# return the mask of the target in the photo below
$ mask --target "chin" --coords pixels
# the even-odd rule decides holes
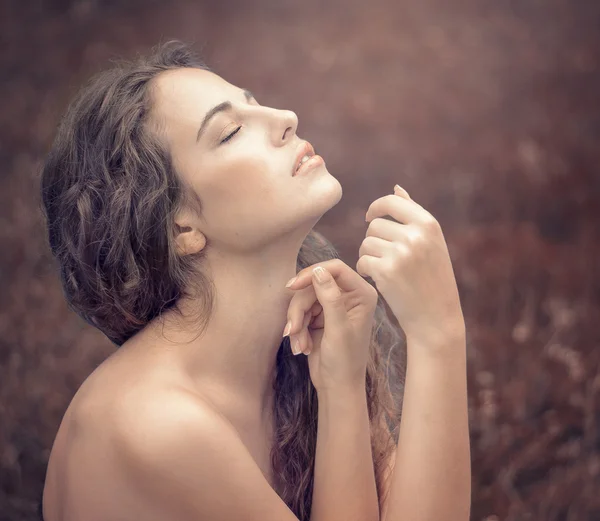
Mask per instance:
[[[325,212],[332,208],[339,203],[342,198],[343,193],[342,186],[338,179],[336,178],[328,172],[316,183],[319,187],[319,193],[316,197],[322,205],[328,207],[323,210]]]
[[[342,199],[343,193],[343,191],[341,183],[335,177],[331,176],[334,179],[337,186],[337,188],[336,192],[338,195],[337,200],[336,200],[334,205],[338,203]]]

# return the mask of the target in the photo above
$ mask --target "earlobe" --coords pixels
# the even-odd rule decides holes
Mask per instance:
[[[206,239],[203,233],[197,228],[197,217],[187,210],[182,210],[177,216],[175,220],[175,229],[177,230],[176,243],[178,254],[183,256],[196,253],[202,250],[206,244]]]
[[[198,230],[188,228],[187,231],[181,231],[176,238],[177,250],[179,254],[183,256],[200,252],[204,247],[206,243],[205,236]]]

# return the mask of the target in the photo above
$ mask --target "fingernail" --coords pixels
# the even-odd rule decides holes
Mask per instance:
[[[283,337],[287,336],[290,332],[292,325],[291,320],[288,320],[287,324],[286,325],[283,333]]]
[[[296,340],[293,346],[293,354],[296,355],[300,354],[301,353],[300,348],[300,344],[299,339],[296,339]]]
[[[286,283],[285,287],[289,287],[288,288],[296,281],[298,277],[296,276],[295,276]]]
[[[326,270],[322,267],[319,266],[315,268],[314,267],[313,272],[318,282],[320,283],[324,283],[327,279],[327,275]]]
[[[409,199],[410,197],[410,196],[406,190],[401,187],[397,184],[394,186],[394,190],[395,192],[398,191],[405,194]]]

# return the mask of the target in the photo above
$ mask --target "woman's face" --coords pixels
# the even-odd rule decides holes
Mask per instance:
[[[263,246],[294,230],[304,230],[304,236],[325,212],[340,201],[342,193],[341,186],[322,164],[302,175],[292,176],[296,166],[299,147],[305,142],[296,134],[298,119],[294,112],[263,106],[248,92],[231,84],[212,72],[200,69],[182,68],[160,73],[154,81],[153,117],[160,126],[161,139],[166,140],[177,172],[187,186],[196,193],[203,206],[203,221],[177,222],[182,226],[196,226],[220,249],[240,252]],[[203,125],[203,121],[214,107],[226,101],[231,103],[231,109],[218,112]]]

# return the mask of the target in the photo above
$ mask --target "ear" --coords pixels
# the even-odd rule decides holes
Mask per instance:
[[[199,252],[206,246],[206,238],[198,227],[198,218],[189,213],[185,212],[178,215],[175,220],[175,226],[177,231],[176,242],[178,253],[183,256]]]

